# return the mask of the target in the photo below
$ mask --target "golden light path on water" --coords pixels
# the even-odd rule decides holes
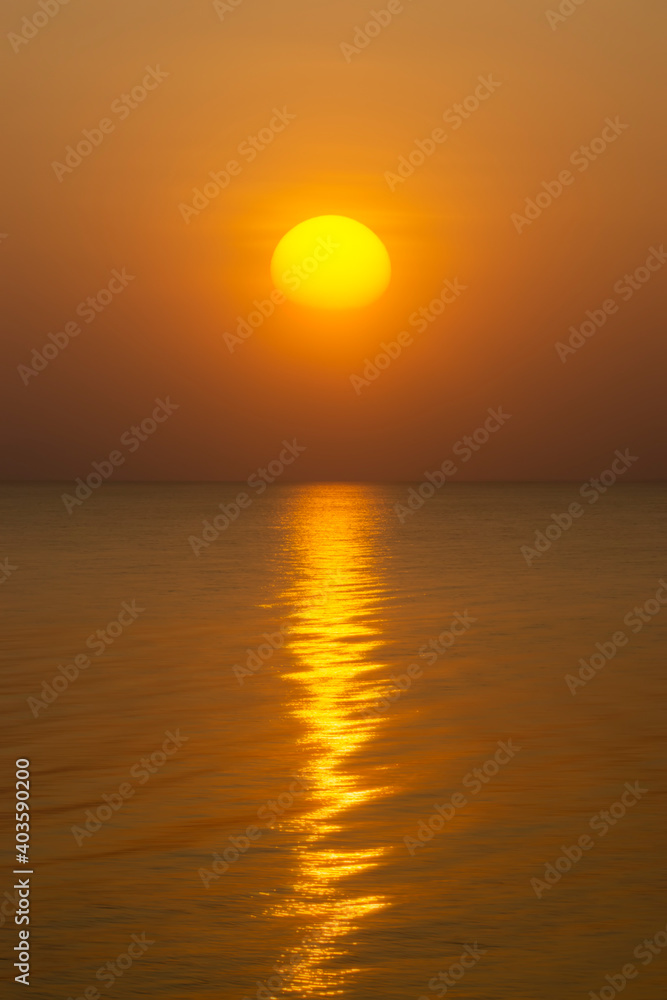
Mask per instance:
[[[376,550],[378,532],[373,505],[362,487],[352,487],[342,495],[322,485],[302,492],[290,510],[290,557],[295,567],[295,579],[282,597],[295,608],[287,643],[298,668],[284,678],[299,689],[287,707],[307,728],[301,743],[303,765],[300,770],[315,808],[296,819],[285,819],[280,826],[289,830],[296,842],[296,881],[288,898],[270,908],[270,916],[297,918],[300,926],[297,946],[275,966],[285,982],[281,992],[309,997],[345,994],[356,971],[349,955],[350,937],[365,916],[387,905],[382,894],[353,895],[346,889],[345,878],[372,868],[389,849],[366,846],[357,849],[326,847],[344,827],[346,810],[390,793],[391,787],[371,787],[349,759],[372,739],[378,722],[363,718],[362,708],[382,695],[384,684],[375,674],[385,666],[374,658],[380,642],[377,626],[383,588],[378,573]]]

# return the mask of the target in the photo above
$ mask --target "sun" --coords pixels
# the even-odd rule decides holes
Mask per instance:
[[[294,302],[311,307],[325,309],[353,309],[369,305],[380,297],[388,286],[391,276],[391,261],[385,245],[373,231],[361,223],[345,216],[325,215],[309,219],[297,225],[282,238],[275,249],[271,264],[271,273],[275,286]]]

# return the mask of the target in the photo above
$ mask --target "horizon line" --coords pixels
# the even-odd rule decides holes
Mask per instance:
[[[422,479],[303,479],[266,484],[267,488],[281,488],[290,486],[311,485],[420,485]],[[247,480],[227,479],[145,479],[104,481],[103,486],[140,485],[248,485]],[[442,484],[449,488],[459,486],[478,485],[565,485],[581,483],[580,477],[568,479],[519,479],[459,480]],[[62,478],[52,479],[16,479],[0,480],[0,486],[47,485],[70,484],[73,480]],[[613,486],[658,485],[667,484],[667,478],[628,480],[624,482],[616,482]]]

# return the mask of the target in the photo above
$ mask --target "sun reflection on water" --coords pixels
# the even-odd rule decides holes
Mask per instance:
[[[301,745],[303,763],[299,771],[307,785],[313,808],[298,818],[285,818],[280,825],[295,840],[295,881],[289,894],[269,910],[271,916],[296,918],[300,926],[300,944],[275,967],[284,982],[281,993],[309,997],[345,994],[355,971],[350,952],[350,937],[367,914],[387,906],[385,897],[376,893],[354,894],[345,881],[375,867],[389,848],[366,845],[355,849],[336,842],[344,826],[343,812],[391,793],[391,786],[376,786],[355,768],[354,755],[372,739],[378,722],[361,717],[361,709],[382,695],[383,683],[376,673],[386,665],[378,659],[385,594],[378,557],[382,536],[371,488],[351,487],[344,493],[319,486],[301,492],[289,512],[289,550],[286,556],[293,566],[293,576],[282,598],[295,609],[287,642],[296,668],[284,678],[296,691],[287,702],[289,710],[306,726]]]

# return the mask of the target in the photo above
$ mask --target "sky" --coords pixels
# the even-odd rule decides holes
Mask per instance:
[[[625,481],[663,479],[664,346],[664,144],[657,96],[665,81],[661,48],[667,10],[658,2],[483,0],[454,5],[428,0],[362,2],[310,0],[196,0],[4,0],[0,74],[5,102],[4,198],[0,217],[0,272],[3,288],[3,479],[8,480],[75,480],[119,450],[125,460],[113,473],[117,480],[245,480],[294,441],[301,450],[283,480],[419,481],[500,408],[507,418],[460,470],[461,480],[585,480],[610,467],[617,449],[636,455]],[[309,217],[346,215],[370,227],[386,245],[392,261],[392,283],[379,301],[357,310],[328,312],[284,301],[241,339],[239,322],[270,310],[272,252],[286,232]]]

